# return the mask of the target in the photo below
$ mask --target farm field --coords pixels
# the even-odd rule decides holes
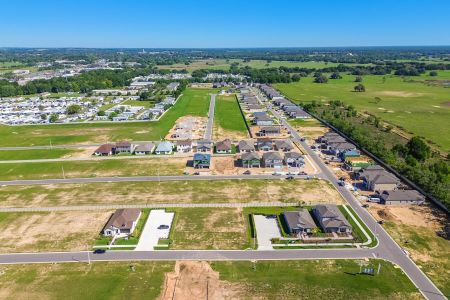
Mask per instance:
[[[276,180],[218,180],[210,181],[206,184],[202,181],[178,181],[144,182],[69,184],[59,185],[27,186],[8,186],[0,187],[0,207],[28,207],[66,205],[115,204],[147,204],[170,203],[243,203],[252,202],[259,198],[259,202],[290,202],[308,205],[316,203],[331,203],[342,204],[343,200],[339,194],[328,182],[320,180]]]
[[[187,88],[179,100],[158,122],[93,123],[79,124],[26,125],[24,126],[10,126],[0,125],[0,135],[2,138],[0,142],[0,146],[22,146],[45,145],[54,144],[52,145],[75,144],[102,143],[123,140],[136,140],[140,141],[151,140],[159,140],[165,136],[178,118],[185,115],[206,116],[208,111],[210,98],[209,94],[215,90],[209,89],[197,89]]]
[[[0,224],[4,230],[0,238],[0,252],[27,252],[50,251],[77,251],[86,250],[88,245],[92,244],[94,240],[109,218],[112,212],[112,210],[80,211],[29,213],[0,213]]]
[[[171,262],[103,262],[89,264],[83,263],[12,265],[1,266],[2,278],[0,282],[1,298],[6,299],[116,299],[156,299],[160,293],[164,280],[164,273],[172,271],[175,263]],[[130,265],[134,265],[134,270],[130,269]]]
[[[241,208],[184,208],[180,209],[169,209],[169,211],[175,211],[175,217],[172,232],[170,238],[172,241],[171,249],[205,249],[209,250],[218,249],[245,249],[249,247],[247,236],[247,231],[246,222]]]
[[[295,299],[320,299],[329,298],[332,293],[334,299],[422,299],[421,295],[400,269],[394,267],[391,263],[379,260],[371,260],[366,263],[375,268],[381,263],[381,271],[379,275],[372,276],[366,275],[359,275],[359,265],[357,260],[312,260],[310,261],[260,261],[255,263],[249,262],[211,262],[211,267],[220,274],[220,279],[234,285],[235,297],[247,299],[254,298],[277,299],[280,294],[288,298]]]
[[[385,82],[382,76],[371,75],[363,76],[363,83],[366,88],[366,92],[357,93],[353,91],[355,75],[345,75],[339,80],[329,80],[327,84],[319,84],[313,83],[313,77],[302,78],[299,83],[281,84],[274,85],[285,95],[298,103],[301,102],[339,100],[352,105],[361,112],[367,112],[380,117],[386,121],[402,128],[407,132],[424,137],[433,142],[444,151],[450,150],[450,136],[447,131],[450,126],[450,101],[448,88],[423,84],[422,80],[449,80],[450,71],[438,71],[439,76],[432,77],[425,75],[418,77],[409,77],[403,78],[395,76],[386,76]]]
[[[293,61],[272,61],[268,62],[264,60],[252,60],[248,62],[244,62],[244,60],[240,59],[205,59],[194,61],[188,65],[183,64],[163,65],[158,66],[159,69],[179,70],[183,70],[185,69],[189,72],[200,69],[221,70],[229,70],[231,63],[239,63],[239,67],[244,67],[248,66],[254,68],[262,69],[263,68],[275,68],[283,66],[286,67],[314,68],[320,69],[318,68],[334,67],[338,65],[338,63],[330,63],[319,61],[309,61],[305,62]],[[347,64],[350,65],[358,65],[356,64]]]
[[[229,138],[233,140],[243,139],[248,137],[247,127],[246,126],[245,121],[241,114],[240,110],[239,105],[234,94],[229,96],[221,95],[216,97],[215,116],[214,118],[215,126],[213,131],[214,139],[219,140],[226,138]]]
[[[0,160],[23,160],[44,159],[52,159],[57,158],[68,157],[74,154],[81,152],[83,150],[53,148],[55,149],[45,149],[23,150],[0,150]]]
[[[405,275],[391,264],[383,261],[372,260],[368,263],[374,267],[381,263],[382,272],[377,276],[358,275],[359,269],[358,262],[353,260],[315,260],[313,261],[264,261],[255,263],[249,262],[158,262],[96,262],[89,265],[84,263],[74,264],[5,265],[1,267],[3,275],[0,284],[3,299],[18,299],[29,298],[31,293],[35,298],[50,299],[125,299],[171,299],[173,294],[179,299],[206,299],[206,294],[216,296],[220,299],[246,299],[253,298],[276,299],[281,294],[293,298],[322,299],[332,294],[335,299],[361,299],[365,298],[376,299],[421,299],[421,295]],[[207,293],[207,281],[210,288]],[[175,278],[178,284],[174,284]]]
[[[181,175],[186,165],[186,158],[174,158],[152,157],[153,158],[133,159],[119,159],[97,160],[70,161],[48,162],[39,162],[5,163],[0,164],[0,180],[37,179],[67,178],[88,177],[122,176]]]

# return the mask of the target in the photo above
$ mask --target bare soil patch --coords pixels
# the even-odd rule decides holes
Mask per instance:
[[[248,132],[243,132],[230,130],[226,130],[222,127],[215,124],[213,130],[213,134],[214,140],[222,140],[227,138],[233,141],[238,141],[242,139],[246,139],[250,137],[249,136]]]
[[[2,229],[2,234],[0,237],[0,251],[4,252],[51,251],[67,251],[86,250],[87,246],[94,240],[110,216],[112,211],[73,211],[69,212],[35,213],[10,213],[1,221]]]
[[[418,97],[426,95],[426,93],[415,92],[401,91],[381,91],[376,93],[376,94],[382,96],[403,97],[407,98],[412,97]]]
[[[202,139],[204,135],[208,118],[188,115],[178,118],[174,125],[169,131],[165,138],[168,140],[184,140],[189,139],[193,140]]]
[[[226,282],[219,279],[219,273],[213,270],[207,262],[185,261],[177,261],[174,272],[166,273],[164,285],[159,299],[162,300],[185,299],[213,299],[217,300],[226,299],[236,299],[242,287],[238,284]]]

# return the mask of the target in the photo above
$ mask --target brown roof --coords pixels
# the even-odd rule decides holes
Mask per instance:
[[[122,142],[117,142],[116,145],[116,147],[130,147],[131,145],[131,143],[127,141],[120,141]]]
[[[225,140],[217,142],[216,146],[216,150],[220,151],[224,151],[231,150],[231,140],[227,139],[225,139]]]
[[[131,229],[134,221],[135,223],[138,219],[140,214],[140,210],[135,208],[127,208],[125,209],[120,209],[116,210],[107,223],[104,229],[108,228],[113,227],[121,229]]]
[[[97,150],[95,150],[95,153],[109,154],[109,153],[114,151],[112,150],[116,147],[112,144],[105,144],[101,145],[98,149],[97,147]]]

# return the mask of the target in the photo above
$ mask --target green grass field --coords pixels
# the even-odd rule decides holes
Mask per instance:
[[[252,60],[248,62],[245,62],[241,59],[205,59],[194,61],[188,65],[183,64],[163,65],[158,66],[159,69],[181,70],[185,69],[190,72],[200,69],[221,70],[229,70],[231,63],[239,63],[239,67],[244,67],[248,66],[254,68],[260,69],[265,68],[277,68],[282,66],[287,67],[314,68],[318,69],[323,68],[330,67],[334,67],[338,65],[338,63],[330,63],[319,61],[297,62],[299,61],[272,61],[268,62],[264,60]],[[347,64],[350,65],[358,65],[356,64]]]
[[[450,76],[450,71],[439,71],[439,76],[433,77],[426,75],[417,78],[411,77],[403,79],[396,76],[386,76],[385,82],[382,76],[371,75],[363,76],[363,83],[366,88],[366,92],[358,93],[353,91],[355,75],[343,75],[343,79],[337,80],[329,80],[327,84],[315,84],[312,77],[303,78],[297,83],[274,85],[288,97],[297,102],[340,100],[352,105],[360,111],[376,115],[386,121],[401,127],[408,132],[421,136],[434,142],[439,147],[445,151],[450,150],[450,136],[447,131],[450,126],[450,100],[448,88],[427,85],[419,81],[426,80],[448,80]],[[377,101],[376,97],[382,99]]]
[[[119,176],[170,175],[182,175],[186,162],[180,159],[175,160],[157,157],[159,158],[137,159],[120,159],[98,160],[72,161],[48,162],[4,163],[0,164],[0,180],[33,179],[56,178],[92,177]]]
[[[21,146],[44,145],[56,145],[82,143],[102,143],[127,139],[130,140],[159,140],[165,136],[178,118],[185,115],[206,116],[208,111],[209,105],[210,93],[215,91],[211,89],[192,89],[188,88],[183,93],[183,95],[175,105],[157,122],[108,123],[68,124],[13,126],[0,125],[0,146]]]
[[[372,276],[368,275],[360,275],[358,261],[350,260],[312,260],[310,261],[260,261],[255,263],[249,262],[211,262],[212,268],[220,273],[220,279],[237,284],[242,292],[239,297],[243,299],[257,298],[272,299],[327,299],[331,298],[336,299],[422,299],[420,294],[407,277],[400,269],[396,268],[390,263],[379,260],[371,260],[366,263],[377,269],[380,262],[381,270],[379,275]]]
[[[169,209],[169,211],[175,211],[175,218],[173,224],[173,229],[170,238],[172,242],[171,249],[245,249],[249,247],[247,236],[246,222],[244,217],[240,208],[182,208],[178,209]]]
[[[173,271],[174,262],[104,262],[89,264],[84,263],[62,264],[11,265],[1,267],[2,273],[2,280],[0,280],[0,287],[3,299],[131,299],[156,299],[160,293],[163,285],[165,273]],[[134,272],[129,266],[134,265]]]
[[[245,261],[239,262],[210,262],[211,268],[219,273],[220,279],[231,285],[235,298],[244,299],[286,299],[325,299],[332,295],[334,299],[422,299],[420,294],[400,269],[387,262],[375,260],[368,261],[369,266],[377,267],[381,263],[381,273],[375,276],[357,274],[359,270],[358,262],[353,260],[314,260],[312,261],[263,261],[254,263]],[[157,299],[163,289],[164,274],[174,270],[175,262],[96,262],[89,265],[85,263],[55,264],[7,265],[1,266],[2,276],[0,283],[3,299],[27,299],[31,298],[46,299]]]
[[[44,159],[49,159],[60,158],[65,156],[69,156],[82,150],[66,149],[55,148],[53,149],[45,149],[23,150],[0,150],[0,160],[23,160]]]
[[[247,128],[244,119],[241,114],[237,100],[235,95],[225,96],[217,96],[216,101],[215,111],[215,115],[214,119],[216,128],[215,129],[220,133],[220,137],[223,137],[229,134],[231,138],[235,137],[239,137],[244,138],[248,136]]]

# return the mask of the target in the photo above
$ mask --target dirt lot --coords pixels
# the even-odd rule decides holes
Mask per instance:
[[[86,250],[87,245],[91,245],[93,240],[95,239],[113,211],[89,211],[75,212],[29,213],[0,213],[0,223],[2,227],[2,234],[0,237],[0,252],[25,252],[48,251],[67,251]]]
[[[314,140],[323,135],[330,130],[327,129],[329,128],[323,127],[309,127],[295,126],[295,129],[303,136],[309,139],[310,140]]]
[[[435,230],[439,230],[442,226],[443,221],[441,217],[434,214],[429,206],[388,206],[379,204],[371,203],[369,207],[369,210],[374,217],[386,221],[390,221],[407,225],[426,227]]]
[[[237,180],[211,181],[138,182],[116,183],[99,183],[29,186],[14,186],[0,187],[0,207],[28,207],[66,205],[115,204],[179,203],[234,202],[250,202],[254,201],[263,202],[281,202],[342,203],[342,199],[336,190],[326,182],[321,180],[296,180],[290,181],[278,179],[269,180],[249,180],[245,181]]]
[[[177,261],[174,272],[166,273],[164,285],[159,299],[162,300],[185,299],[212,299],[216,300],[227,299],[232,299],[236,298],[240,289],[239,285],[226,282],[219,279],[219,273],[214,271],[207,262],[185,261]]]
[[[191,116],[189,115],[178,118],[173,127],[169,131],[165,138],[168,140],[171,140],[202,139],[204,135],[207,122],[208,119],[205,117]]]
[[[85,148],[78,148],[79,152],[75,152],[64,156],[61,158],[88,158],[92,157],[92,155],[97,148],[98,147],[87,147]]]
[[[226,130],[216,124],[215,123],[213,130],[213,139],[217,141],[222,140],[227,138],[233,141],[238,141],[240,140],[249,138],[249,136],[248,132],[242,132],[238,131]]]
[[[241,208],[185,208],[176,211],[175,223],[175,227],[171,235],[173,242],[171,248],[176,249],[244,249],[248,247],[247,242],[247,228],[245,219]]]

